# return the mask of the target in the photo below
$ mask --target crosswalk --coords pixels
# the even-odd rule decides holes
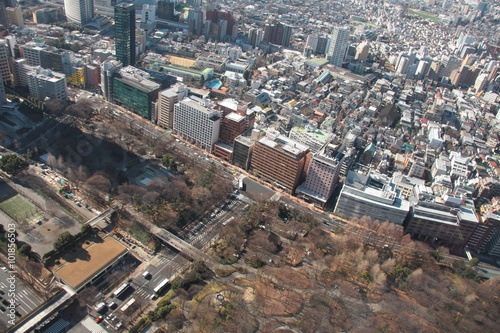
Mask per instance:
[[[23,315],[24,315],[30,312],[36,308],[39,304],[35,303],[32,298],[32,294],[31,296],[26,290],[17,290],[15,294],[14,298],[16,302],[16,309]],[[2,282],[1,281],[0,286],[2,290],[6,290],[7,288],[6,283]],[[7,300],[8,302],[8,298],[4,296],[3,298]]]

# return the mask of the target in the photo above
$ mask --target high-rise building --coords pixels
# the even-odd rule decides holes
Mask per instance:
[[[327,143],[318,153],[314,154],[309,165],[305,182],[298,187],[296,192],[305,199],[324,208],[328,205],[329,200],[338,183],[340,171],[344,154],[334,146]]]
[[[257,141],[265,134],[264,132],[256,129],[250,128],[234,140],[233,149],[232,159],[231,163],[245,170],[249,169],[252,150]]]
[[[356,52],[355,59],[360,61],[364,62],[367,60],[369,52],[370,46],[369,42],[362,42],[364,43],[360,43],[356,48]]]
[[[341,66],[347,52],[349,44],[349,29],[340,27],[335,27],[332,32],[330,45],[327,53],[327,57],[330,63],[337,66]]]
[[[111,102],[113,101],[113,78],[117,71],[122,68],[122,64],[117,60],[107,60],[101,64],[101,90],[103,95],[105,99]]]
[[[56,8],[43,8],[33,12],[33,20],[35,23],[42,24],[50,24],[56,22],[58,19],[58,9]]]
[[[146,4],[142,6],[141,17],[140,27],[145,30],[146,30],[148,34],[155,30],[156,24],[156,6],[154,5],[150,5]]]
[[[187,86],[182,84],[182,85],[175,86],[164,90],[159,93],[158,104],[158,117],[157,124],[161,127],[169,129],[173,129],[174,109],[175,104],[182,100],[188,96],[188,90]]]
[[[174,110],[173,131],[185,139],[195,144],[201,148],[210,152],[212,151],[213,145],[217,142],[219,135],[221,119],[220,112],[211,108],[207,99],[202,100],[194,98],[186,98],[175,105]]]
[[[3,81],[2,75],[0,72],[0,107],[6,100],[6,96],[5,89]]]
[[[463,249],[479,225],[479,221],[476,215],[473,202],[464,198],[450,194],[444,194],[438,201],[428,195],[423,197],[418,186],[414,191],[414,201],[410,214],[410,218],[405,228],[405,232],[424,240],[432,240],[437,243],[453,247],[453,250],[459,250]]]
[[[151,119],[153,111],[153,101],[155,101],[161,88],[161,85],[151,80],[150,74],[132,66],[126,66],[117,72],[113,79],[113,101],[125,107],[135,113],[147,119]]]
[[[41,53],[42,51],[47,49],[47,46],[44,45],[44,43],[31,42],[25,44],[21,46],[20,47],[21,56],[27,60],[29,66],[41,66]]]
[[[14,25],[19,27],[23,27],[24,25],[24,21],[22,12],[21,8],[19,6],[15,7],[9,7],[5,8],[6,13],[7,17],[7,21],[9,25]]]
[[[136,49],[135,44],[135,5],[130,3],[121,3],[115,6],[114,16],[115,20],[115,43],[116,57],[124,66],[133,65],[135,64]]]
[[[5,26],[3,27],[8,27],[8,24],[6,12],[5,8],[6,8],[4,4],[0,2],[0,25]]]
[[[288,193],[293,193],[301,181],[309,154],[309,148],[306,146],[278,133],[268,132],[265,137],[262,137],[254,146],[250,163],[250,169],[258,176],[269,182]]]
[[[262,42],[263,38],[263,31],[260,29],[255,28],[251,28],[249,31],[248,36],[248,42],[252,47],[256,47],[257,46]]]
[[[49,69],[44,69],[38,66],[36,69],[28,73],[28,85],[30,96],[42,101],[47,98],[52,99],[59,99],[63,101],[67,101],[68,95],[67,84],[65,75],[61,73],[53,72]]]
[[[194,36],[199,36],[202,34],[203,24],[203,12],[200,10],[190,9],[188,12],[187,22],[189,26],[189,33]]]
[[[11,84],[12,80],[11,75],[10,68],[9,64],[10,52],[8,44],[6,40],[0,40],[0,75],[2,79],[2,85],[3,83],[7,84]]]
[[[329,49],[329,47],[331,39],[329,36],[319,36],[317,45],[316,49],[314,53],[322,55],[325,55],[327,50]]]
[[[266,24],[264,34],[263,41],[266,42],[283,46],[288,47],[290,44],[293,28],[293,27],[280,22],[276,24]]]
[[[160,0],[159,2],[158,0],[158,5],[157,10],[158,18],[163,19],[170,20],[174,20],[175,16],[174,15],[175,4],[173,0]]]
[[[94,16],[94,0],[64,0],[64,5],[66,16],[68,21],[82,26],[86,24],[92,20]]]

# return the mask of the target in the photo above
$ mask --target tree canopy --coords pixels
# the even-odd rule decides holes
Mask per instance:
[[[28,162],[24,159],[14,154],[10,154],[3,156],[0,160],[0,169],[10,174],[14,175],[26,168],[28,167]]]

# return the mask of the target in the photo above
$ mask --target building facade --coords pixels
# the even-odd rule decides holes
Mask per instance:
[[[175,104],[182,100],[188,96],[188,89],[186,85],[179,85],[162,91],[159,93],[158,104],[158,117],[157,124],[161,127],[168,129],[173,129],[174,109]]]
[[[205,150],[211,152],[215,143],[217,142],[219,134],[221,119],[220,112],[211,108],[208,100],[204,100],[192,98],[186,98],[174,106],[174,112],[173,129],[175,133]]]
[[[309,165],[305,182],[297,188],[297,194],[306,200],[311,202],[320,207],[324,208],[327,206],[332,194],[338,183],[340,171],[344,154],[334,146],[326,143],[323,148],[318,152],[314,154]]]
[[[253,149],[250,164],[250,168],[255,175],[267,181],[288,193],[292,194],[295,190],[302,180],[305,166],[310,154],[308,147],[277,133],[267,133],[266,136],[258,140]]]
[[[342,66],[343,61],[346,55],[349,44],[349,29],[340,27],[335,27],[332,32],[330,45],[327,52],[327,58],[332,65],[338,66]]]
[[[64,0],[64,5],[66,16],[68,21],[82,26],[88,23],[93,19],[94,15],[94,0]]]
[[[151,119],[153,111],[153,107],[152,103],[157,99],[158,93],[161,89],[161,85],[151,80],[148,73],[132,66],[128,66],[119,70],[113,80],[113,98],[114,102],[122,105],[133,112],[147,119]]]
[[[372,171],[365,167],[360,167],[357,171],[350,170],[347,176],[338,199],[334,212],[346,218],[359,218],[366,216],[381,222],[387,221],[397,224],[402,225],[407,217],[410,207],[409,202],[400,198],[398,193],[387,177]]]
[[[68,98],[68,94],[66,78],[64,74],[50,71],[50,70],[39,67],[28,73],[28,88],[31,96],[39,100],[44,101],[46,98],[51,99],[58,99],[65,102]]]
[[[135,29],[136,31],[135,14],[135,5],[130,3],[121,3],[115,6],[114,16],[115,20],[115,45],[116,57],[124,66],[133,65],[135,64],[136,51],[135,40],[136,36]]]

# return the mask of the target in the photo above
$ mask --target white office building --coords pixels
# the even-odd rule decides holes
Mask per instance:
[[[211,152],[214,144],[218,141],[221,121],[221,117],[220,112],[211,108],[208,99],[201,100],[192,97],[190,98],[186,98],[174,106],[174,110],[173,131],[187,140],[197,145],[201,148]]]
[[[405,200],[400,197],[400,192],[387,176],[375,172],[365,167],[356,171],[350,170],[345,181],[334,211],[335,213],[348,219],[356,217],[360,218],[364,216],[368,216],[373,219],[381,222],[388,221],[397,224],[402,225],[408,215],[410,208],[409,201]]]
[[[86,24],[91,21],[94,15],[94,0],[64,0],[64,5],[66,16],[68,21],[82,26]]]
[[[53,72],[50,70],[39,67],[29,73],[28,74],[28,87],[31,96],[42,101],[47,98],[52,99],[59,99],[63,101],[67,101],[68,95],[66,77],[64,74]]]
[[[327,52],[327,57],[330,63],[337,66],[341,66],[344,59],[346,55],[349,44],[349,28],[335,27],[333,30],[331,37],[331,42],[329,48]]]

